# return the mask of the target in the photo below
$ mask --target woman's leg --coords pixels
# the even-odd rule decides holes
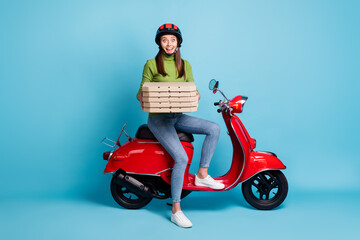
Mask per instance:
[[[183,116],[179,117],[175,125],[175,128],[186,132],[200,134],[206,134],[202,149],[200,163],[200,167],[195,179],[194,185],[199,186],[203,186],[212,188],[218,190],[222,189],[226,186],[220,182],[215,180],[208,175],[208,168],[219,138],[220,128],[217,124],[206,120],[186,115],[181,115]]]
[[[182,145],[181,144],[176,131],[174,127],[175,119],[176,114],[168,114],[164,115],[161,115],[149,117],[148,122],[148,126],[151,131],[160,143],[170,155],[171,155],[175,162],[172,172],[171,179],[171,187],[172,199],[175,204],[173,210],[180,210],[180,203],[179,205],[181,195],[184,177],[185,170],[188,162],[188,157]]]
[[[213,155],[219,138],[220,132],[220,128],[218,124],[211,122],[207,120],[183,114],[178,117],[175,124],[175,128],[182,131],[190,133],[199,134],[205,134],[206,136],[202,147],[200,163],[200,171],[203,175],[205,170],[207,176],[207,169],[209,166],[211,159]]]

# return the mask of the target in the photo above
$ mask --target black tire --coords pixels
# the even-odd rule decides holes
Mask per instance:
[[[137,209],[141,208],[145,206],[151,201],[153,197],[144,197],[136,194],[130,191],[125,187],[115,182],[115,177],[113,177],[111,181],[111,193],[115,201],[121,206],[128,209]]]
[[[252,206],[258,209],[263,210],[270,210],[275,208],[279,206],[285,199],[287,195],[288,191],[288,184],[286,178],[282,172],[278,170],[271,170],[267,171],[261,172],[246,181],[242,185],[242,192],[246,201]]]

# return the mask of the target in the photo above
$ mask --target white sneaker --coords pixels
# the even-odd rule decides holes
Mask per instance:
[[[171,222],[172,222],[179,226],[180,227],[187,228],[192,227],[192,224],[190,220],[186,217],[182,211],[178,211],[174,214],[172,214],[171,218]]]
[[[195,185],[198,186],[202,186],[207,187],[218,190],[221,189],[222,189],[226,186],[222,183],[219,183],[221,182],[214,180],[209,174],[206,178],[202,179],[198,178],[196,174],[195,179]]]

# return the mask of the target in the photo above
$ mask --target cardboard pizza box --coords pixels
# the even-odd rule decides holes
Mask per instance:
[[[197,107],[191,107],[187,108],[143,108],[144,113],[145,112],[154,113],[178,113],[189,112],[193,112],[197,111]]]
[[[146,112],[157,113],[190,112],[197,111],[198,106],[198,102],[196,88],[195,84],[192,82],[147,82],[143,84],[142,91],[143,110]]]
[[[192,82],[145,82],[142,87],[142,91],[147,92],[165,92],[163,91],[177,92],[181,91],[182,92],[189,92],[196,91],[196,85]]]
[[[196,91],[192,92],[143,92],[143,97],[192,97],[196,96]]]
[[[175,102],[173,103],[182,102],[197,102],[197,98],[196,96],[188,97],[149,97],[147,96],[142,98],[143,102]]]
[[[195,102],[182,103],[176,102],[177,103],[163,102],[155,102],[147,103],[149,102],[144,102],[143,105],[143,107],[152,108],[178,108],[185,107],[183,108],[192,107],[197,107],[199,103]]]

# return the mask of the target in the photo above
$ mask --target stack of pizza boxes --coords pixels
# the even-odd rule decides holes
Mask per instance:
[[[142,91],[143,111],[153,113],[171,113],[192,112],[197,111],[198,105],[196,86],[193,82],[145,82],[142,87]]]

